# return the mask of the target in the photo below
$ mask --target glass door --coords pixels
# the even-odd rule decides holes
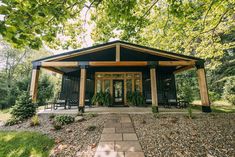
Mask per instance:
[[[124,103],[124,80],[113,80],[113,98],[114,102],[113,103],[117,105],[123,105]]]

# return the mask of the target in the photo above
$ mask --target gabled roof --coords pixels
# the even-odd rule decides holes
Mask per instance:
[[[50,56],[36,60],[33,61],[34,64],[34,62],[49,61],[60,60],[66,58],[68,58],[85,54],[86,53],[91,53],[110,48],[116,46],[116,44],[120,44],[121,47],[123,47],[136,50],[145,53],[150,53],[154,55],[163,56],[171,58],[173,58],[185,60],[195,60],[193,61],[203,60],[201,59],[196,57],[188,56],[172,52],[166,51],[148,47],[135,44],[127,42],[117,40],[115,41],[109,42],[102,44],[97,45],[85,48],[79,49],[74,50],[59,54]]]

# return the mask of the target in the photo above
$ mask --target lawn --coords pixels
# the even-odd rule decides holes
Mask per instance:
[[[49,138],[46,136],[39,133],[33,132],[10,132],[0,131],[0,156],[3,157],[29,157],[47,157],[54,144],[54,140]]]
[[[5,110],[0,110],[0,122],[3,121],[4,122],[8,120],[11,116],[9,112],[10,112],[9,109],[3,109]]]

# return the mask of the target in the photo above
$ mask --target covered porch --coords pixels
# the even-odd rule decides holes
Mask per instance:
[[[117,41],[73,51],[37,60],[33,62],[33,67],[30,92],[33,102],[37,102],[37,84],[38,82],[40,69],[43,68],[61,74],[63,77],[60,96],[60,99],[67,100],[72,100],[77,103],[80,112],[84,112],[85,105],[91,105],[92,97],[99,92],[106,92],[110,94],[112,98],[112,106],[119,105],[128,106],[128,93],[137,92],[145,98],[145,103],[150,105],[156,111],[158,111],[158,106],[167,103],[177,103],[177,96],[175,84],[175,74],[176,74],[189,69],[196,68],[198,79],[203,112],[211,112],[204,66],[204,61],[198,58],[187,56],[141,46],[120,41]]]

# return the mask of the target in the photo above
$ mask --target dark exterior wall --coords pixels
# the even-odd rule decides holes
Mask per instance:
[[[91,99],[94,94],[94,89],[95,85],[94,82],[95,76],[95,72],[142,72],[143,89],[143,93],[146,98],[147,99],[151,99],[151,95],[150,74],[149,70],[150,71],[148,67],[98,67],[94,68],[88,68],[87,71],[86,92],[86,99]],[[158,100],[160,104],[164,103],[167,99],[176,99],[176,95],[175,80],[174,75],[170,70],[165,68],[160,67],[158,68],[157,69],[157,80]],[[63,75],[63,78],[61,92],[61,99],[78,99],[79,97],[80,72],[79,70],[74,72],[73,72]],[[168,87],[167,83],[169,83]]]

